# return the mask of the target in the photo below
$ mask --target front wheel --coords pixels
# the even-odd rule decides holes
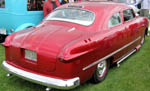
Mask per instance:
[[[94,83],[98,83],[103,81],[107,75],[109,68],[109,61],[105,60],[104,60],[100,62],[95,69],[94,73],[91,79],[92,82]]]

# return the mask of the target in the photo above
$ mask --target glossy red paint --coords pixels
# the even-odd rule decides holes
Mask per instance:
[[[116,62],[119,58],[126,54],[131,50],[137,47],[140,43],[142,37],[144,37],[144,32],[148,26],[148,22],[146,18],[136,17],[130,21],[124,22],[123,14],[123,10],[132,9],[124,4],[117,3],[107,2],[82,2],[78,3],[72,3],[71,5],[83,6],[83,8],[79,8],[86,10],[94,12],[96,16],[94,23],[90,26],[86,26],[68,22],[56,21],[42,21],[41,24],[36,27],[26,29],[8,36],[4,44],[6,52],[6,62],[11,65],[20,69],[37,74],[49,77],[52,77],[62,79],[70,79],[76,77],[80,77],[80,84],[90,79],[92,76],[97,63],[94,65],[84,70],[85,67],[92,64],[98,60],[104,58],[108,59],[111,57],[113,58],[112,63]],[[118,13],[116,12],[120,12],[121,16],[122,23],[113,27],[109,28],[108,25],[108,21],[113,14]],[[37,63],[30,60],[25,59],[24,54],[25,49],[31,50],[37,52]],[[66,4],[56,9],[66,8],[70,8],[67,6],[71,4]],[[75,30],[71,32],[67,31],[72,28],[75,28]],[[108,54],[109,55],[114,52],[111,56],[107,58]],[[73,7],[76,8],[78,7]]]

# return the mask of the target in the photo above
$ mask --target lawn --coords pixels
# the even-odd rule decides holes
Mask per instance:
[[[150,91],[150,37],[147,37],[145,43],[140,50],[131,56],[123,62],[122,62],[120,67],[119,68],[115,67],[112,67],[109,71],[107,78],[101,83],[97,84],[92,84],[89,82],[87,82],[72,90],[70,91]],[[1,65],[0,66],[0,91],[44,91],[45,89],[45,87],[40,85],[34,84],[30,82],[26,81],[15,76],[7,77],[6,76],[7,72],[4,71]],[[4,52],[4,48],[0,45],[0,65],[4,59],[5,60]],[[60,90],[52,89],[52,91],[58,91]]]

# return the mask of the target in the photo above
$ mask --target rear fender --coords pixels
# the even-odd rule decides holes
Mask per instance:
[[[80,38],[77,42],[76,40],[76,44],[74,41],[67,45],[66,45],[62,51],[58,56],[59,59],[60,57],[62,62],[62,60],[69,61],[78,57],[89,53],[95,50],[100,46],[98,45],[103,45],[104,34],[102,37],[102,34],[100,38],[99,35],[100,37],[100,33],[96,33],[98,34],[90,34],[90,35],[83,38]]]

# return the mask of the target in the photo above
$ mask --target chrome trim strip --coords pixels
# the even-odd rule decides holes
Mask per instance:
[[[5,61],[3,61],[2,65],[4,69],[10,73],[20,77],[29,81],[40,84],[46,86],[59,89],[71,89],[77,87],[79,84],[80,86],[80,78],[78,77],[67,80],[58,79],[50,77],[42,76],[43,75],[34,74],[30,72],[25,71],[17,68],[11,65],[10,65]]]
[[[62,21],[74,23],[82,25],[87,26],[91,25],[93,22],[94,21],[88,21],[76,20],[65,19],[57,18],[51,18],[48,20],[51,20]]]
[[[119,64],[124,60],[135,52],[136,52],[136,49],[135,49],[132,51],[127,55],[118,61],[117,64]]]
[[[119,52],[127,47],[131,45],[142,38],[141,37],[140,35],[137,39],[129,43],[117,50],[112,53],[111,53],[108,55],[104,57],[99,60],[94,62],[91,64],[87,66],[82,69],[84,71],[93,66],[97,64],[101,61],[106,59]]]

